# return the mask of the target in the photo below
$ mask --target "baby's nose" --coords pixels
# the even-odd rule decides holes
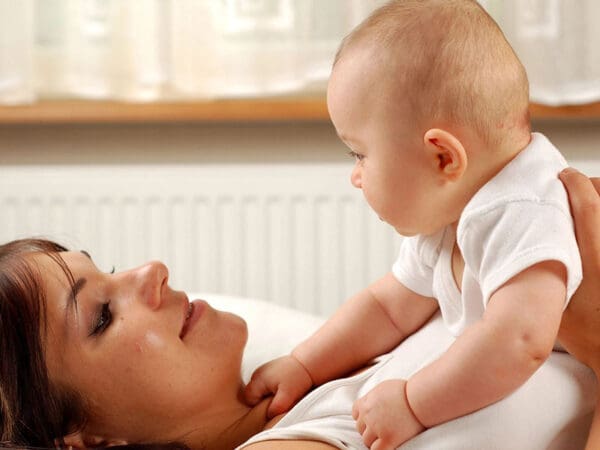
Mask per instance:
[[[356,188],[360,189],[362,188],[362,184],[360,170],[357,165],[355,165],[351,173],[351,175],[350,180],[352,185]]]

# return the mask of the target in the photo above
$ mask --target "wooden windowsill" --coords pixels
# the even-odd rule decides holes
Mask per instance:
[[[19,124],[73,124],[96,123],[223,122],[264,122],[309,121],[325,122],[329,120],[326,104],[322,97],[300,97],[296,98],[246,99],[186,102],[158,103],[128,103],[112,101],[63,100],[45,101],[30,105],[8,106],[0,106],[0,125]],[[585,105],[552,107],[532,103],[530,110],[533,119],[600,119],[600,102]]]
[[[0,107],[0,124],[38,124],[125,123],[192,122],[239,122],[327,121],[329,118],[325,102],[321,97],[309,98],[269,99],[244,99],[186,102],[176,102],[130,103],[111,101],[60,100],[52,101],[43,101],[30,105]]]
[[[530,111],[532,119],[600,119],[600,102],[578,105],[556,106],[550,106],[532,103],[530,106]]]

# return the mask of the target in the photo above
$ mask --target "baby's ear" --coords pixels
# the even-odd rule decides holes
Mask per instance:
[[[456,181],[460,179],[466,170],[468,162],[467,154],[464,147],[458,138],[445,130],[434,128],[427,131],[424,135],[424,146],[427,156],[435,171],[444,179],[448,181]]]
[[[107,447],[119,445],[125,445],[128,443],[123,440],[115,440],[117,439],[109,440],[105,439],[99,436],[91,435],[82,431],[76,431],[64,437],[63,440],[63,444],[74,449],[84,449],[96,447]],[[55,445],[59,446],[57,440],[55,440]]]

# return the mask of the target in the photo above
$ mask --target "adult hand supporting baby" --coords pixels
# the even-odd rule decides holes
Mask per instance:
[[[583,266],[583,280],[563,315],[559,336],[560,341],[567,350],[585,364],[592,368],[597,378],[600,378],[600,178],[590,179],[574,169],[568,169],[559,175],[568,192]],[[600,396],[597,402],[595,414],[588,438],[586,450],[592,450],[600,448]]]
[[[568,169],[559,175],[568,192],[573,216],[575,223],[576,235],[581,255],[583,267],[583,281],[563,315],[559,337],[561,342],[569,352],[594,370],[597,376],[600,376],[600,197],[600,178],[590,179],[574,169]]]

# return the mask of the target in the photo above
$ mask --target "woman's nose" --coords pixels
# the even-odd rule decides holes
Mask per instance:
[[[351,173],[351,175],[350,180],[352,185],[357,188],[360,189],[362,188],[362,184],[360,170],[358,164],[355,164]]]
[[[162,262],[156,261],[152,261],[134,270],[137,281],[137,293],[139,296],[139,300],[147,304],[150,308],[155,309],[161,305],[163,294],[163,289],[167,284],[169,274],[168,269]]]

